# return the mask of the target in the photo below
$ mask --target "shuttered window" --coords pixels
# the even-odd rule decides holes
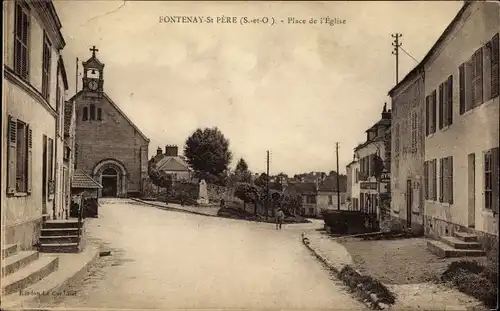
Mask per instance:
[[[436,201],[437,199],[437,160],[435,159],[431,161],[432,165],[432,173],[431,171],[432,177],[432,200]]]
[[[14,70],[17,75],[26,80],[28,79],[29,71],[29,48],[30,26],[30,16],[28,8],[20,3],[16,3],[15,14],[15,27],[14,54]]]
[[[459,110],[460,114],[464,113],[466,109],[466,90],[465,79],[466,81],[465,72],[465,64],[462,64],[459,68]]]
[[[12,195],[19,193],[31,193],[32,189],[32,131],[29,126],[29,125],[9,115],[8,127],[8,139],[9,143],[8,148],[7,185],[7,194]]]
[[[499,203],[499,153],[499,149],[500,148],[496,147],[484,153],[484,182],[485,204],[485,208],[491,210],[496,213],[498,213]]]
[[[498,32],[489,43],[490,47],[490,67],[491,85],[490,98],[493,98],[499,96],[500,90],[500,82],[499,73],[500,69],[499,36]]]
[[[444,196],[445,181],[444,178],[444,167],[445,169],[444,163],[444,159],[441,158],[440,160],[439,167],[439,202],[443,202]]]
[[[428,198],[429,200],[429,162],[427,161],[425,162],[424,163],[424,193],[426,201]]]
[[[51,195],[55,193],[54,164],[54,142],[52,138],[48,138],[47,153],[47,173],[48,179],[47,177],[48,185],[48,193]]]
[[[42,94],[47,101],[50,97],[50,92],[51,70],[51,44],[48,37],[44,31],[43,39],[42,74]]]

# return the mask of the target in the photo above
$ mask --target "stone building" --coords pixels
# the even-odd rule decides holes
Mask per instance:
[[[76,168],[82,170],[104,187],[99,190],[99,197],[123,197],[140,195],[143,189],[148,172],[148,152],[149,140],[104,91],[104,82],[103,73],[105,65],[95,56],[95,47],[91,49],[92,55],[83,65],[83,88],[70,101],[75,104],[76,114]]]
[[[174,180],[178,180],[191,181],[193,173],[187,162],[185,157],[178,155],[178,146],[172,145],[167,145],[165,148],[165,152],[163,153],[161,148],[158,147],[157,152],[154,158],[154,161],[157,169],[163,172],[172,176]]]
[[[467,1],[419,65],[425,71],[425,162],[424,166],[425,212],[425,231],[427,235],[435,237],[450,236],[459,231],[466,231],[476,234],[481,242],[494,240],[498,244],[499,172],[499,70],[499,56],[500,6],[493,2],[485,2]]]
[[[360,185],[359,182],[359,161],[354,154],[353,160],[346,166],[347,182],[347,192],[348,210],[359,210]]]
[[[425,119],[424,73],[418,66],[389,92],[392,100],[392,137],[391,148],[392,152],[391,171],[391,218],[398,220],[404,227],[411,228],[415,233],[423,232],[424,200],[423,184],[424,180],[424,167],[425,133],[423,120]]]
[[[2,185],[6,185],[1,190],[2,232],[3,244],[18,244],[21,249],[31,249],[38,239],[43,218],[50,219],[64,218],[65,214],[63,166],[63,135],[65,93],[68,87],[63,59],[60,54],[66,43],[61,32],[62,25],[51,1],[4,1],[3,6],[4,44],[4,70],[2,110]]]
[[[371,213],[377,213],[378,217],[385,216],[380,214],[379,201],[382,200],[386,201],[390,200],[390,181],[377,178],[377,169],[383,170],[385,174],[390,173],[391,152],[390,148],[391,114],[391,109],[387,110],[386,103],[381,114],[381,119],[366,131],[367,137],[365,142],[357,146],[354,150],[355,156],[358,160],[359,164],[359,173],[357,177],[359,182],[359,210]]]

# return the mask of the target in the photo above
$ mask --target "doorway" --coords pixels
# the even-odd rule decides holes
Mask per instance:
[[[468,155],[468,228],[475,228],[475,154],[473,153]]]
[[[411,180],[407,180],[406,195],[406,220],[407,228],[411,228],[412,208],[413,197],[412,184]]]
[[[102,193],[102,197],[117,197],[118,183],[118,174],[116,170],[112,168],[107,168],[103,171],[102,176],[102,187],[103,185]]]

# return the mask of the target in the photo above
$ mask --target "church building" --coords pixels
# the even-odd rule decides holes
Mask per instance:
[[[97,49],[93,46],[91,58],[83,63],[83,88],[70,100],[75,103],[76,113],[76,169],[82,170],[103,186],[99,191],[99,197],[120,197],[139,196],[143,190],[144,183],[148,173],[148,152],[149,140],[104,91],[104,80],[103,75],[104,65],[96,56]]]

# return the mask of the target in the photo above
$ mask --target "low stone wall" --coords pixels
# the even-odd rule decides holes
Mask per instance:
[[[302,242],[325,267],[332,272],[345,284],[349,287],[351,291],[357,295],[367,306],[375,310],[381,310],[388,309],[391,305],[395,303],[396,297],[387,287],[380,282],[369,276],[362,274],[347,264],[334,266],[336,265],[329,261],[328,258],[323,257],[314,247],[312,247],[308,237],[303,232],[302,237]]]
[[[491,234],[473,229],[468,227],[453,223],[433,217],[429,216],[425,216],[424,220],[425,224],[425,235],[432,238],[437,239],[441,236],[453,236],[455,232],[459,231],[461,232],[465,232],[477,235],[478,241],[482,246],[482,248],[486,251],[488,256],[491,249],[495,249],[495,246],[498,247],[499,239],[498,235]]]
[[[40,235],[42,224],[42,218],[39,218],[32,220],[15,225],[11,226],[5,228],[5,236],[4,245],[11,244],[18,244],[18,250],[31,250],[38,242],[38,238]]]
[[[208,195],[210,202],[220,202],[221,198],[225,200],[225,202],[230,202],[238,204],[244,204],[241,200],[234,196],[234,189],[231,187],[225,187],[219,186],[212,184],[207,184],[207,189]]]
[[[424,225],[419,223],[413,222],[412,220],[411,227],[411,232],[416,236],[423,236],[424,234]],[[390,222],[395,223],[397,223],[399,227],[406,231],[407,227],[407,220],[399,217],[395,217],[393,216],[390,220]]]

